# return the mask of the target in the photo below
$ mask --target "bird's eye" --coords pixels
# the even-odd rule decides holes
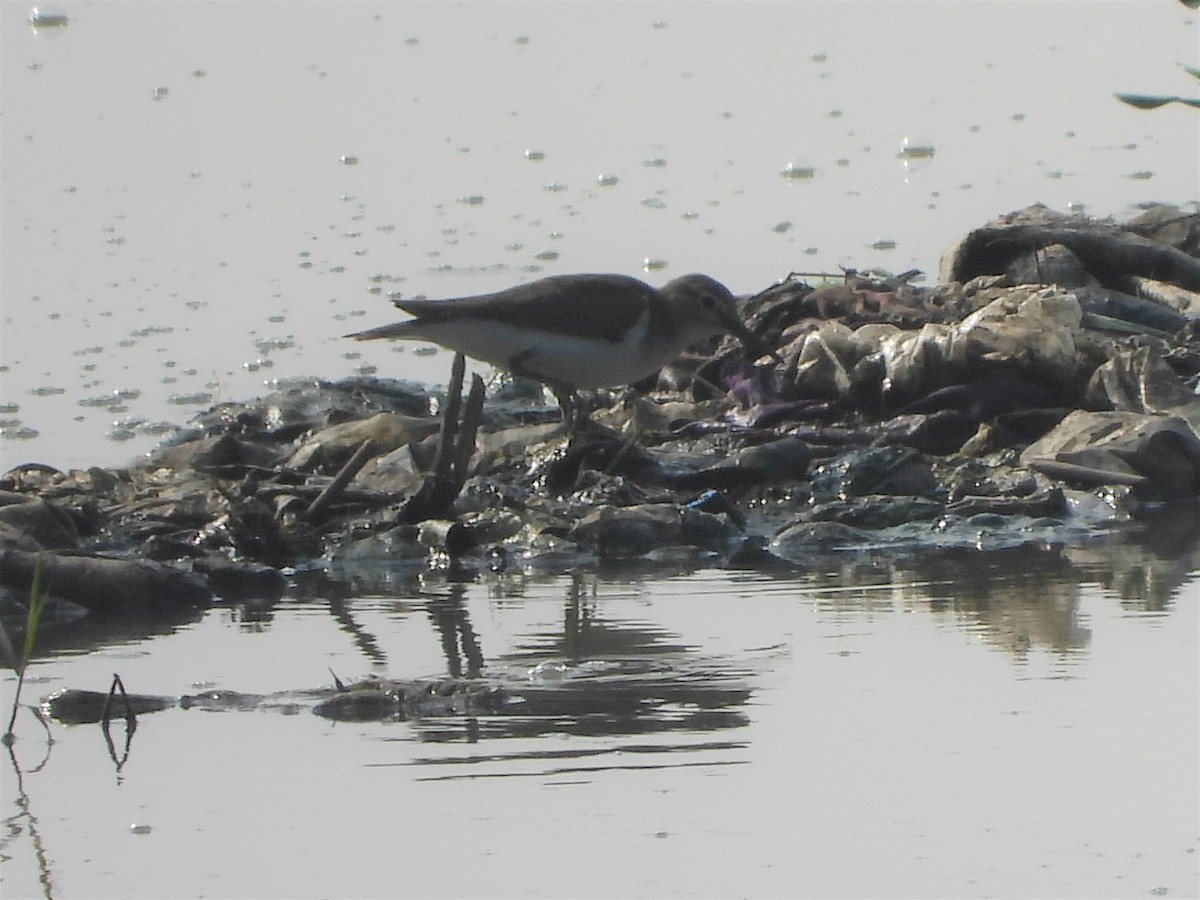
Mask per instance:
[[[712,295],[702,295],[701,302],[702,306],[707,310],[713,310],[717,307],[716,298]]]

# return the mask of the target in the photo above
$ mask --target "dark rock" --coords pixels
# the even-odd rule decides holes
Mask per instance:
[[[1192,498],[1200,494],[1200,440],[1184,420],[1176,417],[1158,416],[1127,412],[1099,412],[1077,411],[1067,416],[1055,429],[1025,450],[1021,458],[1024,463],[1049,475],[1082,484],[1133,484],[1137,494],[1144,499],[1169,501]],[[1067,464],[1076,468],[1068,471],[1055,464]]]
[[[878,447],[852,451],[832,461],[823,464],[811,475],[813,501],[818,503],[876,494],[886,494],[920,496],[934,493],[940,484],[920,452],[904,447]]]
[[[913,522],[930,520],[942,514],[945,505],[937,501],[921,497],[866,496],[858,497],[851,503],[843,501],[831,501],[815,505],[807,517],[813,522],[831,521],[857,528],[873,531]]]
[[[1067,247],[1061,244],[1050,244],[1032,252],[1018,255],[1009,260],[1004,269],[1005,280],[1008,285],[1037,284],[1056,285],[1060,287],[1081,287],[1095,283],[1095,279],[1090,276],[1081,260]]]
[[[97,612],[114,612],[177,607],[200,607],[210,605],[214,597],[208,587],[197,577],[151,560],[71,556],[54,553],[37,553],[11,549],[0,551],[0,582],[18,591],[28,592],[33,582],[35,567],[40,566],[41,583],[50,587],[55,595]]]
[[[1039,203],[1022,211],[1010,214],[983,228],[973,231],[944,254],[941,262],[940,281],[964,283],[979,275],[1002,273],[1014,258],[1056,244],[1069,248],[1082,262],[1088,271],[1106,286],[1119,286],[1112,281],[1129,274],[1137,274],[1175,283],[1190,290],[1200,290],[1200,260],[1175,248],[1114,225],[1053,212]]]
[[[80,538],[78,531],[70,514],[41,498],[18,493],[0,492],[0,547],[7,546],[29,551],[70,549],[78,546]]]
[[[664,476],[664,480],[672,486],[684,490],[697,490],[712,488],[724,490],[798,481],[804,479],[813,454],[806,442],[796,436],[786,436],[767,443],[745,448],[718,464],[695,472]]]
[[[571,538],[586,546],[593,547],[602,558],[638,557],[656,548],[682,543],[682,518],[680,510],[671,504],[647,504],[640,506],[619,508],[606,506],[593,509],[571,530]]]
[[[776,557],[797,564],[805,564],[811,562],[815,556],[835,550],[860,546],[871,539],[868,532],[839,522],[806,522],[789,525],[776,534],[770,541],[769,552]]]
[[[49,716],[65,724],[93,724],[101,721],[107,708],[109,718],[116,721],[124,720],[128,714],[139,715],[155,712],[174,707],[177,703],[173,697],[117,693],[111,694],[86,690],[64,689],[47,696],[42,703],[42,709]]]
[[[1088,385],[1084,400],[1085,404],[1091,409],[1179,416],[1195,430],[1200,430],[1200,397],[1188,389],[1153,347],[1140,347],[1130,352],[1116,356],[1096,369]]]

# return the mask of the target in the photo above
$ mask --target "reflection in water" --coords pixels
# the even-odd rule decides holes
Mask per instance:
[[[1170,611],[1174,598],[1191,582],[1200,566],[1200,507],[1180,503],[1149,512],[1143,521],[1075,545],[1042,544],[986,550],[929,548],[902,554],[886,551],[833,551],[820,556],[800,582],[827,614],[846,617],[897,610],[912,611],[927,608],[936,615],[954,615],[978,637],[1019,657],[1038,647],[1058,653],[1076,652],[1089,646],[1091,631],[1079,617],[1081,594],[1090,585],[1097,586],[1137,613]]]
[[[466,587],[460,583],[451,587],[450,597],[433,599],[426,605],[426,609],[440,637],[448,674],[454,677],[478,678],[483,670],[484,660],[477,636],[471,624],[465,604]]]
[[[355,619],[350,605],[340,593],[335,593],[329,597],[329,611],[341,630],[349,635],[360,652],[376,667],[386,667],[387,660],[377,638],[359,625]]]
[[[544,659],[548,656],[560,656],[573,661],[602,657],[673,653],[685,654],[690,648],[676,642],[677,636],[649,623],[626,621],[614,623],[608,621],[600,614],[594,590],[589,597],[584,574],[572,574],[564,607],[562,630],[530,636],[505,658],[511,661]]]
[[[1125,608],[1139,612],[1163,612],[1169,610],[1174,599],[1200,568],[1200,507],[1193,503],[1169,504],[1153,512],[1141,528],[1108,536],[1068,551],[1075,565],[1105,591],[1117,597]]]
[[[508,701],[500,714],[418,719],[412,723],[422,741],[433,743],[473,743],[486,739],[539,737],[550,733],[608,737],[683,732],[699,735],[745,726],[748,720],[741,708],[751,696],[749,668],[726,659],[705,658],[679,643],[677,637],[660,628],[633,621],[608,622],[598,613],[596,597],[588,593],[584,576],[575,575],[569,583],[561,628],[530,636],[485,669],[482,649],[460,592],[428,603],[451,674],[481,675],[507,692]],[[621,752],[689,754],[679,765],[699,765],[696,753],[740,747],[737,743],[698,741],[693,742],[581,749],[562,752],[570,759]],[[546,752],[525,750],[499,756],[471,757],[477,762],[500,759],[544,759]],[[415,762],[426,766],[439,760],[423,759]],[[633,767],[668,764],[645,762]]]
[[[40,822],[34,812],[32,800],[25,785],[25,773],[17,757],[14,744],[10,743],[7,748],[12,769],[15,788],[8,791],[13,797],[16,812],[3,819],[3,833],[0,837],[0,859],[11,859],[12,843],[26,832],[34,855],[42,896],[48,898],[55,896],[53,869],[42,834]],[[29,770],[29,774],[37,774],[49,760],[51,742],[47,739],[45,756],[37,766]]]
[[[641,755],[654,756],[681,752],[690,756],[702,752],[741,750],[747,746],[743,743],[711,742],[676,744],[623,744],[615,747],[502,754],[483,754],[457,758],[419,758],[408,761],[407,765],[430,766],[446,765],[473,769],[495,764],[499,768],[495,771],[473,771],[417,777],[414,781],[445,781],[486,777],[556,778],[568,775],[593,774],[602,771],[630,770],[741,765],[747,763],[744,759],[688,760],[664,762],[645,762],[629,758]],[[515,760],[557,762],[561,760],[583,761],[587,759],[598,759],[598,765],[552,765],[530,770],[514,770],[507,765]]]
[[[159,636],[167,636],[200,621],[205,615],[204,609],[166,607],[155,611],[145,610],[93,611],[84,618],[59,621],[48,615],[39,622],[34,656],[35,660],[81,652],[107,646],[117,646]],[[26,609],[18,603],[13,603],[2,610],[0,622],[7,630],[11,641],[18,646],[24,640]],[[12,597],[0,597],[0,605]],[[56,600],[52,595],[48,601],[52,606]]]

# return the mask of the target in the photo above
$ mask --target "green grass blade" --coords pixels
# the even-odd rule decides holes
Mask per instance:
[[[35,562],[30,590],[26,629],[22,653],[22,663],[26,664],[31,659],[39,623],[46,601],[46,597],[41,588],[42,561],[40,553]]]

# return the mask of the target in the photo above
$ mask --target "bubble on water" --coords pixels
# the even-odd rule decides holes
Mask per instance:
[[[35,31],[44,28],[59,28],[67,26],[69,22],[68,16],[57,7],[38,6],[31,9],[28,19],[29,24]]]
[[[36,438],[41,434],[38,430],[25,426],[18,425],[13,427],[0,427],[0,439],[9,440],[31,440]]]
[[[141,338],[156,334],[169,334],[175,331],[174,326],[157,326],[151,325],[131,331],[130,334],[132,337]]]
[[[104,394],[80,398],[77,401],[77,405],[86,408],[109,408],[120,404],[122,402],[110,394]]]
[[[268,353],[272,351],[279,350],[290,349],[294,347],[295,343],[294,337],[290,335],[286,337],[266,337],[258,339],[254,343],[257,350],[261,353]]]
[[[788,162],[780,172],[781,176],[791,180],[811,180],[815,175],[815,167],[802,160]]]
[[[652,209],[662,209],[666,208],[666,203],[661,198],[655,197],[649,197],[643,199],[641,202],[643,206]]]
[[[213,399],[213,393],[206,391],[197,391],[189,393],[177,393],[169,395],[166,402],[172,405],[179,406],[206,406],[211,404]]]
[[[542,150],[527,149],[524,153],[525,159],[533,161],[539,161],[544,159],[545,154]]]
[[[645,257],[642,261],[642,266],[643,270],[648,272],[658,270],[665,268],[669,265],[668,261],[660,258],[652,257]]]
[[[906,136],[902,141],[897,155],[902,159],[926,159],[931,158],[935,155],[936,149],[932,141],[922,137],[915,138]]]
[[[932,141],[922,136],[914,137],[906,136],[902,141],[896,157],[901,160],[906,172],[916,172],[929,167],[936,154],[936,148]]]
[[[649,167],[657,167],[659,168],[667,166],[667,160],[662,157],[654,157],[643,160],[642,165]]]
[[[597,184],[604,187],[616,185],[619,180],[617,175],[603,173],[597,176]]]

